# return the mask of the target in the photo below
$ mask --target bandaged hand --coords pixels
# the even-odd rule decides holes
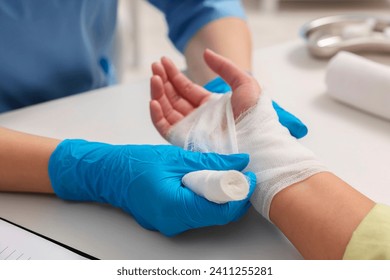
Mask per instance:
[[[247,166],[249,159],[248,155],[242,154],[232,155],[202,154],[204,153],[186,151],[178,147],[167,145],[154,146],[150,145],[115,145],[77,140],[66,140],[61,142],[51,156],[49,163],[49,175],[55,194],[64,200],[104,202],[120,208],[133,216],[140,225],[147,229],[159,231],[165,235],[171,236],[190,229],[214,225],[222,225],[240,218],[250,206],[249,199],[254,190],[256,181],[253,173],[249,172],[245,173],[250,183],[250,189],[247,197],[242,200],[220,204],[213,203],[197,195],[189,189],[183,187],[181,180],[184,175],[193,171],[208,169],[217,170],[235,170],[240,171]]]
[[[153,66],[155,76],[151,79],[152,99],[150,106],[152,120],[160,134],[173,144],[192,150],[226,153],[244,152],[250,154],[251,160],[246,170],[252,170],[257,175],[257,186],[254,194],[251,199],[253,206],[265,217],[269,220],[269,210],[273,197],[283,189],[325,170],[312,153],[291,136],[288,130],[280,124],[269,97],[260,87],[254,78],[237,68],[229,61],[210,51],[205,51],[205,60],[211,69],[219,75],[231,86],[233,93],[222,95],[212,95],[200,87],[193,84],[167,59],[163,59],[161,63]]]
[[[279,104],[272,100],[272,105],[274,109],[277,114],[279,122],[288,129],[291,135],[298,139],[302,138],[307,135],[308,130],[305,124],[293,114],[282,108]],[[212,80],[207,83],[204,87],[207,90],[213,93],[227,93],[231,92],[231,88],[222,78],[218,76]]]

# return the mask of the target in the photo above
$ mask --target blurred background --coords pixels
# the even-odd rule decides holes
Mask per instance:
[[[248,23],[252,32],[254,49],[277,44],[292,40],[299,40],[299,30],[304,23],[316,18],[339,14],[360,14],[381,15],[390,14],[390,0],[282,0],[242,0],[248,17]],[[117,45],[120,56],[118,63],[118,74],[120,82],[126,83],[150,76],[150,64],[164,55],[172,58],[179,67],[184,68],[184,60],[180,53],[176,50],[167,38],[167,30],[164,18],[160,12],[143,0],[119,0],[118,41]]]

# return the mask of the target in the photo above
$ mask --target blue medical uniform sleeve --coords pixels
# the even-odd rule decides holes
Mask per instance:
[[[32,1],[20,0],[0,0],[0,113],[10,110],[106,86],[115,82],[114,69],[112,61],[113,47],[117,10],[117,0],[36,0]]]
[[[245,15],[243,8],[239,0],[170,0],[150,0],[148,1],[162,11],[165,15],[169,30],[169,37],[175,46],[180,52],[184,52],[188,42],[201,28],[210,22],[225,17],[236,17],[244,19]]]

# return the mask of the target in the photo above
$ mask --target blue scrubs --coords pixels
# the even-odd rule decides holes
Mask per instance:
[[[111,61],[111,54],[117,14],[117,0],[0,0],[0,112],[18,108],[29,105],[90,90],[109,85],[114,79]],[[189,40],[201,27],[214,20],[224,17],[231,16],[243,18],[244,13],[239,0],[149,0],[164,13],[169,27],[169,37],[178,50],[183,51]]]

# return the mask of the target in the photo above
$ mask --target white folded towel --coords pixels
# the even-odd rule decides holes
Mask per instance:
[[[390,120],[390,67],[348,52],[340,52],[330,61],[327,70],[326,77],[327,93],[335,99],[360,109]]]

